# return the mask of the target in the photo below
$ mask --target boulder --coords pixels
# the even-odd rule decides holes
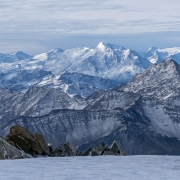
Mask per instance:
[[[120,151],[119,155],[126,156],[127,155],[121,148]]]
[[[95,150],[92,150],[91,155],[92,156],[98,156],[99,154],[100,153]]]
[[[106,147],[106,144],[105,143],[101,143],[100,145],[93,148],[93,151],[97,152],[100,156],[101,154]]]
[[[49,155],[50,153],[49,147],[48,146],[42,135],[36,132],[35,132],[33,136],[35,140],[39,143],[40,146],[43,151],[43,155]]]
[[[113,141],[112,145],[110,147],[104,143],[101,144],[97,146],[92,149],[90,148],[85,151],[82,155],[84,156],[88,156],[88,155],[92,156],[103,155],[124,155],[125,157],[126,153],[121,149],[120,148],[120,143],[116,141]]]
[[[68,156],[68,154],[66,152],[63,144],[61,144],[58,146],[59,147],[55,149],[51,154],[51,156],[60,156],[61,157]]]
[[[107,144],[101,153],[101,155],[103,155],[105,151],[109,151],[110,149]]]
[[[1,160],[6,159],[17,159],[28,158],[28,156],[22,151],[21,151],[9,143],[4,139],[1,136],[0,138],[0,158]]]
[[[110,147],[110,152],[111,150],[114,154],[118,153],[119,154],[120,147],[120,143],[116,141],[114,141]]]
[[[29,154],[33,156],[40,155],[48,154],[48,151],[43,137],[37,133],[36,132],[34,136],[29,133],[25,128],[20,126],[21,125],[15,125],[10,128],[10,132],[9,133],[6,137],[6,140],[17,148],[24,151],[24,152]]]
[[[87,156],[91,155],[92,150],[93,149],[89,148],[83,153],[82,152],[82,156]]]
[[[52,156],[58,156],[62,157],[67,156],[77,156],[79,153],[76,147],[69,142],[67,142],[63,144],[60,144],[58,148],[56,148],[52,154],[54,155]]]
[[[76,156],[78,153],[78,151],[76,147],[69,142],[66,142],[64,145],[65,148],[67,153],[71,156]]]

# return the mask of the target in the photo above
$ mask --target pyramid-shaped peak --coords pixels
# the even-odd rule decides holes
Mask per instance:
[[[180,66],[177,62],[172,59],[167,59],[169,60],[165,60],[161,62],[158,66],[164,69],[170,68],[174,68],[179,71],[177,72],[180,72]]]
[[[125,87],[124,90],[127,91],[135,92],[135,93],[139,92],[142,94],[144,94],[152,96],[165,97],[172,93],[177,89],[180,88],[180,65],[173,60],[171,59],[162,62],[159,64],[154,64],[150,67],[144,72],[135,76]]]
[[[166,71],[169,75],[173,75],[174,72],[180,72],[180,65],[178,63],[171,59],[167,60],[165,60],[158,64],[155,64],[149,67],[142,75],[144,74],[145,75],[149,75],[154,76],[156,75],[161,76],[163,72],[164,73],[166,74]]]
[[[122,46],[108,43],[107,44],[102,42],[101,42],[97,45],[96,49],[102,50],[103,51],[108,48],[115,50],[116,49],[120,50],[124,50],[125,48]]]
[[[20,60],[22,60],[31,58],[33,57],[27,54],[22,51],[18,51],[10,54],[11,56],[15,56]]]
[[[101,42],[97,45],[96,49],[104,51],[106,49],[106,45],[102,42]]]

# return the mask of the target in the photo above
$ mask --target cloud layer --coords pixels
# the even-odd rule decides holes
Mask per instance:
[[[0,46],[2,50],[6,51],[10,49],[14,50],[23,47],[27,49],[33,44],[35,50],[46,44],[40,44],[46,41],[50,43],[49,49],[52,46],[57,44],[57,39],[62,40],[63,38],[66,45],[66,40],[70,36],[78,39],[79,36],[84,35],[91,37],[96,35],[108,37],[116,35],[120,36],[129,34],[130,35],[142,33],[149,33],[166,32],[179,31],[180,27],[180,18],[179,14],[180,0],[174,0],[170,1],[166,0],[143,0],[145,1],[139,0],[103,0],[105,1],[97,0],[75,0],[77,1],[71,0],[37,0],[39,1],[31,0],[0,0],[0,40],[1,38]],[[86,41],[88,46],[88,40]],[[11,44],[12,48],[9,48]],[[59,43],[60,47],[61,43]]]

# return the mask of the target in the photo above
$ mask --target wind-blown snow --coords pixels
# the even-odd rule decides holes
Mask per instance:
[[[55,180],[85,180],[85,179],[92,180],[130,180],[178,180],[180,176],[180,156],[122,156],[106,156],[92,157],[75,157],[53,158],[39,158],[33,159],[13,160],[0,161],[0,170],[1,168],[0,179],[3,180],[37,180],[41,179],[46,180],[52,179]]]

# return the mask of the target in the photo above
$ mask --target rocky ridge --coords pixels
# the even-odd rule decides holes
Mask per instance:
[[[71,156],[88,156],[109,155],[127,155],[124,151],[120,149],[120,143],[116,141],[114,141],[110,148],[106,145],[102,144],[97,147],[93,148],[93,150],[88,149],[85,153],[83,153],[79,152],[77,148],[72,144],[69,142],[63,143],[65,144],[60,144],[54,151],[52,148],[52,144],[45,141],[42,135],[36,132],[34,134],[30,134],[27,129],[19,125],[15,125],[10,128],[10,131],[8,135],[7,135],[4,140],[1,136],[0,139],[0,160],[3,159],[17,159],[33,157],[42,156],[60,157]]]
[[[32,133],[36,131],[43,135],[47,141],[52,141],[55,147],[62,143],[69,141],[76,145],[80,145],[80,149],[83,151],[89,147],[95,146],[104,142],[109,145],[116,139],[117,141],[121,142],[122,148],[129,154],[180,154],[179,133],[179,86],[180,76],[179,65],[172,60],[168,60],[156,65],[151,66],[150,68],[143,73],[138,75],[126,85],[121,86],[109,91],[98,92],[86,99],[87,104],[82,109],[76,110],[65,109],[57,110],[53,110],[43,115],[34,115],[34,117],[25,115],[5,123],[1,128],[1,132],[4,136],[12,125],[19,124],[29,129]]]

